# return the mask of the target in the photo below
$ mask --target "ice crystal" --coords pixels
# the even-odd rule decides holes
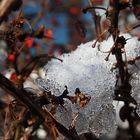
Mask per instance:
[[[68,127],[72,116],[72,112],[79,112],[79,116],[77,119],[76,128],[78,132],[88,131],[92,131],[96,134],[105,133],[110,133],[116,128],[114,112],[112,104],[112,98],[116,79],[115,78],[116,73],[111,71],[112,64],[116,62],[114,55],[110,55],[109,60],[105,62],[105,59],[108,53],[102,53],[110,50],[113,45],[113,41],[112,37],[111,37],[101,43],[97,43],[96,47],[94,49],[92,46],[95,40],[85,44],[81,44],[76,50],[68,54],[63,54],[60,58],[64,61],[62,62],[55,60],[51,60],[44,68],[46,72],[46,77],[38,79],[37,81],[40,87],[44,88],[46,90],[52,90],[53,94],[58,95],[62,93],[66,84],[69,90],[69,94],[73,95],[76,88],[80,88],[82,92],[84,92],[91,95],[92,97],[91,101],[83,108],[79,109],[77,105],[73,105],[66,101],[67,105],[67,111],[59,108],[58,114],[56,116],[58,120],[62,123],[66,122],[66,126]],[[127,39],[127,43],[125,47],[127,59],[132,59],[140,54],[140,43],[135,37],[131,37],[128,33],[123,35]],[[132,81],[132,85],[136,88],[133,88],[133,92],[134,96],[140,98],[140,97],[137,93],[139,90],[139,80],[140,74],[135,66],[130,66],[129,69],[135,78]]]

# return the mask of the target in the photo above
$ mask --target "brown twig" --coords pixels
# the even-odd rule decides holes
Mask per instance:
[[[20,89],[16,87],[15,86],[14,84],[1,74],[0,75],[0,87],[9,93],[13,96],[21,101],[26,105],[27,105],[31,112],[39,117],[45,122],[43,123],[48,129],[48,125],[47,123],[48,117],[51,119],[55,126],[61,134],[68,138],[70,140],[78,140],[80,139],[76,137],[76,136],[69,132],[69,130],[62,125],[62,124],[55,120],[53,116],[46,110],[44,111],[30,98],[28,94],[24,89]]]
[[[4,19],[3,18],[7,17],[7,15],[9,15],[12,10],[17,6],[16,4],[20,2],[22,3],[22,1],[20,0],[2,0],[0,4],[0,19]]]
[[[100,35],[99,41],[101,42],[103,40],[103,36],[100,36],[101,32],[102,34],[101,27],[101,21],[100,23],[101,20],[101,16],[97,15],[95,9],[91,10],[93,11],[90,11],[93,17],[93,19],[95,22],[95,27],[97,39]],[[91,1],[92,0],[88,0],[88,2],[91,8],[92,6],[93,8],[93,5]]]
[[[120,43],[119,38],[120,40],[119,35],[118,24],[118,20],[120,11],[121,10],[119,6],[119,2],[118,0],[114,0],[112,8],[113,8],[112,12],[113,10],[112,15],[110,21],[111,21],[111,25],[109,31],[112,35],[115,43],[114,42],[114,46],[112,50],[116,58],[117,63],[119,71],[119,75],[121,79],[121,84],[123,84],[126,76],[125,74],[126,74],[124,67],[124,64],[122,56],[122,52],[121,49],[123,48],[118,47],[119,43]],[[124,44],[121,45],[124,46]]]
[[[56,59],[62,62],[62,60],[53,56],[52,57],[47,55],[48,54],[42,54],[40,55],[35,57],[28,63],[23,67],[20,73],[20,76],[21,74],[24,79],[25,76],[28,77],[32,71],[38,64],[42,62],[41,60],[45,60],[45,64],[47,64],[48,61],[52,58]],[[22,80],[24,80],[23,78]]]

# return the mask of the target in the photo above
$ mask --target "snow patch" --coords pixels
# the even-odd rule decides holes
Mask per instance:
[[[106,56],[107,58],[108,53],[103,53],[103,51],[109,51],[113,45],[113,41],[112,37],[110,37],[99,45],[98,42],[95,48],[91,47],[95,41],[95,40],[85,44],[81,44],[76,50],[68,54],[63,54],[62,56],[58,57],[64,61],[62,62],[52,59],[44,68],[46,72],[46,76],[43,78],[38,78],[37,81],[38,85],[46,90],[50,90],[56,95],[60,95],[63,91],[66,84],[71,95],[73,95],[76,88],[80,88],[81,91],[91,95],[92,97],[91,101],[82,109],[78,110],[74,105],[68,104],[68,107],[72,109],[69,116],[73,116],[70,114],[73,112],[79,111],[80,114],[77,120],[76,126],[79,133],[86,130],[91,130],[97,133],[110,133],[116,128],[115,124],[115,117],[113,111],[112,100],[112,96],[114,92],[115,80],[116,82],[115,75],[115,70],[113,73],[111,70],[112,64],[116,62],[114,54],[109,56],[109,61],[105,61]],[[123,35],[126,39],[130,38],[125,46],[126,53],[128,59],[134,58],[140,54],[140,44],[137,38],[133,37],[128,34]],[[71,118],[65,120],[65,115],[60,118],[58,116],[58,120],[63,123],[65,121],[70,122]],[[137,67],[133,71],[134,74],[138,72]],[[65,114],[65,110],[62,110],[61,113]]]

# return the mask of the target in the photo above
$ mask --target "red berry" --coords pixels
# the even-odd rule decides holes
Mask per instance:
[[[137,37],[140,42],[140,34],[138,34]]]
[[[31,37],[27,37],[25,40],[25,45],[27,48],[31,48],[33,45],[33,39]]]
[[[80,13],[80,9],[77,7],[70,7],[69,10],[70,13],[74,15],[78,15]]]
[[[18,78],[16,74],[14,73],[12,73],[10,79],[12,82],[17,82]]]
[[[46,37],[51,39],[52,37],[53,39],[53,31],[51,29],[47,29],[45,32],[45,35]]]
[[[13,54],[9,54],[8,59],[8,61],[13,62],[15,59],[15,55]]]
[[[48,53],[49,58],[50,57],[54,56],[54,51],[53,50],[49,50]]]

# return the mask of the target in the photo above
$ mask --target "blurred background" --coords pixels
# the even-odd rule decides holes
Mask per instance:
[[[109,3],[111,6],[112,0],[67,0],[69,1],[63,0],[23,0],[22,7],[17,11],[10,14],[7,18],[9,23],[15,16],[19,15],[20,10],[28,21],[33,30],[37,30],[39,27],[44,26],[45,28],[45,35],[48,36],[44,39],[40,39],[28,37],[25,41],[25,48],[20,56],[20,64],[23,65],[25,61],[29,61],[31,57],[33,57],[39,54],[46,53],[50,55],[60,55],[64,53],[67,53],[76,49],[78,45],[92,40],[97,38],[101,33],[108,29],[109,25],[109,20],[106,19],[106,11],[102,9],[91,9],[85,14],[82,12],[84,8],[91,7],[91,6],[104,7],[105,9],[109,8]],[[132,8],[128,8],[121,11],[119,22],[120,31],[124,33],[139,22],[136,16],[133,12],[135,10]],[[0,67],[0,71],[4,71],[5,67],[7,67],[7,62],[5,62],[9,54],[5,43],[1,39],[2,43],[0,53],[0,63],[2,67]],[[139,33],[140,29],[139,27],[130,32],[131,35],[138,37],[140,37]],[[9,59],[8,63],[8,67],[11,66],[9,63],[13,63]],[[106,39],[107,35],[105,34],[102,39]],[[96,25],[100,27],[100,29],[96,29]],[[29,30],[29,27],[26,28]],[[129,1],[125,0],[123,1]]]
[[[73,50],[80,44],[95,39],[96,37],[95,23],[93,15],[89,12],[86,14],[83,13],[81,9],[91,6],[91,2],[93,6],[103,7],[107,9],[109,1],[107,0],[67,0],[69,1],[63,0],[39,0],[41,1],[33,0],[25,0],[22,8],[25,15],[29,19],[32,24],[34,28],[38,28],[40,25],[44,24],[46,29],[46,34],[49,34],[50,32],[54,39],[52,40],[46,40],[45,43],[40,45],[45,48],[44,49],[48,51],[48,48],[51,52],[50,48],[54,49],[56,48],[60,49],[60,53],[61,53]],[[121,20],[119,24],[121,30],[125,32],[125,29],[129,28],[136,24],[138,21],[132,12],[133,11],[129,9],[127,10],[122,11],[121,16]],[[99,9],[95,11],[97,15],[101,16],[101,26],[102,32],[107,28],[109,24],[105,17],[105,11]],[[79,20],[81,24],[85,31],[84,35],[80,34],[78,30],[76,25]],[[137,35],[140,31],[136,30],[132,32],[133,35]]]

